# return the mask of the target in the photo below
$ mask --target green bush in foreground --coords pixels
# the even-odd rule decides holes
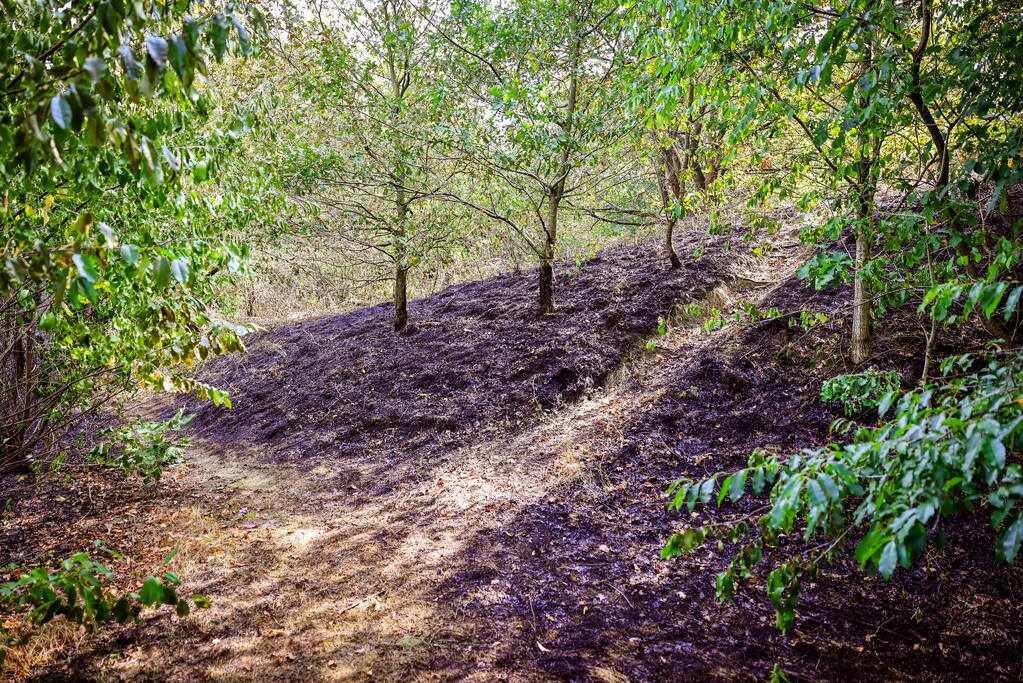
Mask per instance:
[[[855,556],[866,573],[890,577],[897,567],[910,568],[932,539],[940,549],[946,541],[938,527],[939,520],[961,510],[985,512],[998,533],[995,551],[1000,560],[1014,563],[1023,541],[1023,470],[1017,456],[1023,447],[1023,354],[1012,352],[979,357],[968,355],[951,358],[942,364],[943,379],[901,395],[889,390],[878,406],[883,425],[858,429],[846,445],[831,444],[784,457],[754,451],[745,468],[730,474],[721,472],[702,480],[681,479],[669,488],[671,510],[694,510],[697,505],[736,503],[750,493],[769,492],[766,504],[736,519],[691,528],[673,535],[661,552],[665,558],[694,551],[708,541],[737,544],[727,569],[716,576],[716,596],[722,601],[732,601],[738,581],[751,579],[770,548],[777,548],[784,538],[800,536],[804,543],[773,567],[766,579],[766,591],[776,612],[777,626],[785,633],[792,629],[801,584],[856,539]]]

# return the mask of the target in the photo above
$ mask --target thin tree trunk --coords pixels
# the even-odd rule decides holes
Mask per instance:
[[[671,269],[679,269],[681,266],[681,262],[674,248],[673,241],[673,233],[677,222],[673,215],[668,220],[665,232],[665,248],[669,258]]]
[[[854,282],[852,330],[850,354],[853,364],[859,364],[865,361],[871,355],[872,321],[872,307],[870,286],[863,275],[863,270],[871,257],[871,246],[872,236],[866,228],[860,227],[857,232],[856,243],[856,272]]]
[[[548,315],[554,313],[556,308],[554,297],[554,264],[557,235],[557,226],[561,196],[561,189],[563,182],[559,181],[552,190],[549,202],[548,214],[545,225],[544,241],[539,272],[539,305],[541,314]]]
[[[399,262],[395,269],[393,299],[394,297],[394,330],[397,332],[402,330],[408,325],[407,294],[407,279],[408,269],[401,266]]]
[[[406,240],[406,225],[408,210],[407,196],[403,187],[398,187],[396,194],[396,225],[393,236],[394,264],[394,276],[393,299],[394,308],[393,323],[394,331],[399,332],[407,326],[408,322],[407,293],[407,283],[409,267],[409,261]],[[404,176],[399,171],[399,179]]]
[[[409,268],[409,258],[406,226],[408,214],[409,200],[406,185],[408,178],[408,172],[401,159],[404,151],[399,143],[394,151],[397,160],[394,171],[395,223],[391,231],[394,266],[393,297],[393,326],[395,333],[403,330],[408,325],[407,284]],[[394,103],[393,109],[396,122],[401,114],[401,102],[409,83],[409,73],[407,69],[399,76],[394,51],[387,50],[387,64]],[[390,18],[385,3],[385,15],[389,22]],[[395,17],[400,23],[400,16],[396,10]]]
[[[42,410],[35,401],[35,390],[39,380],[38,371],[35,362],[34,326],[20,327],[12,315],[9,328],[5,330],[7,353],[0,361],[5,392],[0,411],[0,475],[28,471],[31,465],[28,455],[38,439],[45,434],[46,425]]]
[[[668,195],[668,176],[671,172],[671,166],[669,160],[670,148],[664,147],[662,151],[662,159],[654,159],[654,169],[662,205],[662,211],[666,220],[664,247],[672,269],[681,268],[681,263],[674,248],[673,239],[673,233],[677,220]]]
[[[876,186],[872,173],[873,160],[879,148],[879,140],[875,135],[873,141],[867,133],[861,132],[858,137],[860,157],[857,162],[856,199],[856,258],[854,283],[852,329],[850,348],[851,361],[855,364],[863,363],[870,357],[872,349],[872,296],[871,287],[865,276],[864,272],[872,257],[873,227],[873,202]],[[862,74],[868,73],[872,66],[872,50],[869,44],[865,47]],[[869,103],[864,99],[860,103],[865,109]]]
[[[569,165],[571,142],[566,139],[562,147],[557,177],[551,188],[548,200],[548,213],[544,226],[544,242],[540,256],[539,281],[539,304],[541,314],[547,315],[555,312],[554,289],[554,261],[556,252],[558,219],[561,202],[566,190],[567,179],[571,169]],[[582,44],[581,36],[573,45],[570,67],[571,71],[567,96],[565,119],[561,126],[567,138],[571,135],[573,128],[578,95],[578,74]]]

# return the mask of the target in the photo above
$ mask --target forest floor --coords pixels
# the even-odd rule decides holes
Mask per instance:
[[[1023,665],[1023,570],[997,564],[984,518],[949,519],[944,525],[951,549],[887,580],[864,580],[854,562],[841,560],[805,589],[794,635],[781,636],[762,589],[742,589],[732,606],[714,601],[714,575],[729,559],[709,550],[666,562],[657,554],[670,534],[689,520],[665,511],[664,489],[673,480],[741,466],[753,447],[792,449],[823,442],[835,413],[817,398],[822,379],[845,370],[835,334],[842,329],[849,292],[812,293],[793,278],[804,253],[790,227],[787,242],[758,258],[737,255],[721,238],[706,245],[703,258],[679,271],[667,271],[648,245],[620,247],[561,271],[558,314],[545,318],[533,314],[534,274],[522,273],[454,287],[412,305],[414,327],[401,335],[388,334],[386,306],[276,328],[251,339],[247,356],[220,359],[203,370],[205,378],[233,391],[232,411],[197,405],[191,458],[152,487],[127,487],[108,474],[85,470],[71,481],[12,482],[15,504],[3,524],[0,551],[20,563],[80,550],[93,538],[107,538],[126,557],[114,565],[125,584],[160,569],[163,558],[175,551],[170,566],[214,606],[182,619],[161,612],[90,637],[57,623],[27,648],[10,654],[13,675],[34,680],[564,680],[763,679],[777,663],[792,680],[1018,679]],[[730,311],[745,301],[791,313],[805,307],[839,316],[806,331],[786,317],[704,334],[700,315],[679,313],[686,302]],[[922,333],[912,316],[895,317],[879,332],[875,364],[901,370],[908,384],[918,370]],[[701,519],[738,515],[743,507],[698,512]],[[146,409],[164,415],[176,406],[153,398]],[[652,332],[675,305],[666,335]]]

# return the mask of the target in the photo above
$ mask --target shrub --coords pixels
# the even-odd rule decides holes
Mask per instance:
[[[902,379],[896,371],[880,371],[872,369],[861,373],[839,375],[824,382],[820,394],[822,400],[826,403],[836,402],[841,404],[845,414],[850,417],[858,414],[868,408],[876,407],[888,393],[898,390]]]
[[[814,576],[822,564],[830,563],[856,536],[855,556],[866,573],[890,577],[898,567],[909,568],[932,540],[941,548],[946,541],[938,528],[939,520],[959,510],[984,510],[998,534],[995,552],[1000,561],[1015,562],[1023,537],[1023,470],[1017,458],[1023,444],[1023,354],[1017,351],[1004,356],[997,353],[978,358],[969,355],[952,358],[942,364],[943,380],[897,396],[895,391],[887,392],[878,405],[879,415],[888,421],[877,427],[858,429],[848,445],[833,444],[784,457],[755,450],[744,469],[728,474],[721,472],[702,480],[680,479],[669,490],[671,510],[692,510],[698,505],[739,501],[748,493],[768,492],[767,503],[738,520],[692,528],[673,535],[661,552],[667,558],[695,550],[709,540],[739,543],[728,568],[716,578],[716,597],[731,602],[737,581],[752,579],[768,548],[777,547],[782,538],[800,535],[807,546],[775,565],[765,582],[781,631],[791,630],[803,579]]]

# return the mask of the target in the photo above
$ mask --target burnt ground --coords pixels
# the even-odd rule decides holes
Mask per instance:
[[[399,335],[389,334],[391,306],[383,304],[331,318],[282,326],[253,338],[244,357],[223,357],[210,363],[203,379],[230,390],[235,409],[226,412],[210,404],[192,404],[197,413],[193,426],[200,435],[215,435],[217,442],[255,444],[277,459],[306,465],[361,457],[384,449],[421,457],[488,436],[486,432],[524,425],[544,410],[557,409],[603,383],[636,341],[648,333],[675,303],[700,298],[724,278],[726,257],[721,252],[702,259],[699,266],[668,272],[649,243],[607,250],[588,260],[584,266],[562,268],[556,315],[543,317],[536,310],[536,273],[519,273],[455,286],[410,305],[411,325]]]
[[[951,548],[888,580],[864,579],[852,561],[840,560],[804,591],[794,636],[780,636],[761,588],[742,588],[734,606],[714,601],[713,577],[729,557],[709,551],[665,562],[659,548],[687,519],[665,512],[663,491],[670,480],[741,466],[756,445],[788,449],[825,441],[835,413],[816,398],[823,379],[847,370],[833,335],[843,329],[848,292],[809,293],[792,277],[803,253],[792,245],[754,260],[718,244],[694,267],[668,274],[643,245],[610,251],[561,276],[558,316],[535,317],[531,273],[455,287],[413,305],[416,328],[401,336],[387,335],[386,307],[277,328],[252,339],[248,356],[210,364],[203,377],[233,389],[233,411],[199,410],[193,459],[155,487],[133,490],[101,473],[84,473],[67,489],[50,480],[23,490],[0,548],[27,556],[71,552],[93,537],[106,536],[133,561],[116,565],[125,586],[156,569],[173,548],[179,549],[172,567],[215,605],[184,620],[153,613],[138,624],[87,637],[52,629],[61,646],[43,657],[12,653],[16,670],[34,680],[562,680],[763,679],[778,663],[792,680],[900,680],[1019,679],[1021,670],[1023,570],[996,564],[984,517],[944,521]],[[741,300],[791,311],[804,307],[837,314],[827,323],[803,331],[787,318],[703,334],[698,320],[680,316],[649,352],[640,344],[674,303],[697,300],[725,309]],[[918,373],[923,334],[913,316],[901,313],[879,331],[874,365],[900,369],[908,383]],[[722,518],[745,510],[728,507],[699,514]]]

